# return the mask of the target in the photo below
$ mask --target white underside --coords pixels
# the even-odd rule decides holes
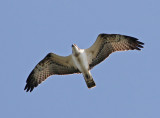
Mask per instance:
[[[80,72],[84,73],[88,72],[89,68],[89,66],[86,53],[82,48],[79,52],[81,53],[77,56],[77,57],[72,54],[72,58],[74,63],[79,70]]]

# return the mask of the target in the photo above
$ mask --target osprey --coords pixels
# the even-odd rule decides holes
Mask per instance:
[[[97,86],[96,85],[90,72],[91,69],[98,64],[104,60],[112,53],[117,51],[136,50],[142,50],[139,48],[143,48],[143,46],[141,45],[145,44],[141,42],[136,38],[132,37],[118,34],[99,34],[96,41],[95,42],[90,48],[86,49],[80,49],[77,45],[73,44],[72,47],[72,54],[68,56],[60,56],[53,53],[49,53],[46,57],[37,64],[30,74],[26,82],[26,86],[25,86],[24,90],[29,91],[31,92],[34,88],[38,86],[42,81],[46,80],[49,76],[54,75],[62,75],[71,74],[78,73],[76,74],[82,73],[86,83],[89,89],[90,88]]]

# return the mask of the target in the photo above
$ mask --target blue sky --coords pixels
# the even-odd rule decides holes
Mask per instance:
[[[0,51],[1,55],[0,68],[1,72],[0,77],[1,81],[0,86],[0,118],[29,118],[36,118],[54,118],[84,118],[88,117],[97,118],[97,117],[104,118],[156,118],[160,117],[159,108],[160,110],[160,84],[159,67],[160,53],[159,55],[160,45],[160,13],[159,0],[78,0],[20,0],[0,0]],[[27,93],[23,90],[25,85],[26,80],[31,71],[39,61],[45,57],[47,53],[52,52],[64,56],[71,54],[71,44],[75,43],[81,48],[87,48],[93,44],[99,33],[114,33],[127,35],[139,38],[139,40],[145,43],[143,51],[136,51],[118,52],[113,54],[106,60],[94,68],[91,72],[97,86],[90,90],[86,87],[86,85],[82,75],[51,76],[44,82],[34,89],[32,93]]]

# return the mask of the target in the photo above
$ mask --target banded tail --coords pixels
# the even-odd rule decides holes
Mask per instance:
[[[84,78],[88,88],[92,88],[96,86],[96,85],[90,72],[88,73],[83,74]]]

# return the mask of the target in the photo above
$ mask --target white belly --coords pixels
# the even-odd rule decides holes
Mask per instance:
[[[77,57],[73,55],[72,56],[73,60],[75,64],[79,70],[79,71],[83,73],[84,72],[89,70],[89,66],[86,53],[84,51],[80,52],[80,53]]]

